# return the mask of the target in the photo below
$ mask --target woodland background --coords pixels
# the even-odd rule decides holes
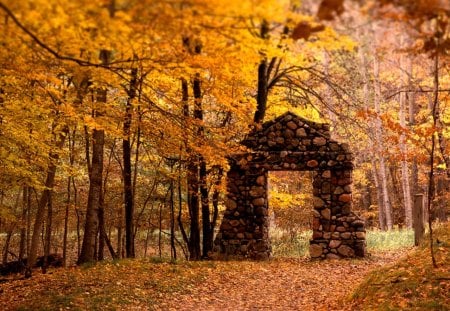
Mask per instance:
[[[354,210],[365,218],[369,227],[385,230],[412,226],[412,206],[416,194],[422,194],[432,219],[446,220],[449,213],[448,201],[450,170],[450,63],[450,4],[446,1],[369,1],[268,1],[222,1],[48,0],[20,1],[0,1],[0,241],[3,263],[28,257],[28,268],[41,254],[60,253],[66,266],[111,258],[155,256],[194,259],[207,258],[212,248],[213,234],[220,220],[227,168],[226,156],[243,150],[239,143],[252,126],[289,110],[310,119],[331,124],[334,139],[349,143],[355,156],[353,195]],[[310,220],[310,176],[279,172],[270,176],[274,226],[284,234],[294,236],[308,229]]]

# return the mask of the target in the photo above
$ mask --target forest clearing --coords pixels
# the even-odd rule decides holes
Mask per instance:
[[[167,0],[0,0],[0,310],[381,310],[449,310],[450,121],[450,1],[444,0]]]
[[[14,277],[12,281],[1,284],[0,304],[7,310],[393,310],[448,310],[450,290],[450,229],[448,225],[439,227],[437,235],[444,241],[439,246],[437,257],[439,268],[433,270],[426,245],[417,250],[400,245],[385,246],[376,242],[370,249],[372,254],[368,259],[348,260],[310,261],[307,257],[278,257],[270,261],[187,261],[172,263],[157,258],[110,261],[88,266],[53,269],[47,274],[38,274],[30,279]]]

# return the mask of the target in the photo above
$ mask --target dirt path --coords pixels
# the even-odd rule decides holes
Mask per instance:
[[[216,268],[205,281],[185,293],[164,301],[155,308],[159,310],[348,310],[350,307],[343,307],[343,302],[364,277],[372,270],[395,260],[393,254],[384,254],[365,260],[350,260],[311,262],[307,260],[281,259],[263,263],[247,262],[223,262],[215,263]]]

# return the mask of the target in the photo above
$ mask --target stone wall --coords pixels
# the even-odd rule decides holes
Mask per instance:
[[[267,172],[275,170],[305,170],[314,171],[313,189],[314,201],[313,235],[310,244],[310,257],[315,258],[361,257],[365,255],[365,235],[364,222],[351,211],[352,159],[352,155],[347,145],[331,140],[328,125],[311,122],[289,112],[274,120],[266,123],[258,129],[249,134],[243,144],[250,148],[250,152],[229,157],[230,169],[227,175],[227,191],[226,208],[220,230],[215,240],[215,252],[220,257],[263,259],[269,258],[271,254],[270,240],[268,233],[269,220],[268,215],[267,182]]]

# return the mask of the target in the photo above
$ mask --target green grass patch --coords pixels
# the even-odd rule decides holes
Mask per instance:
[[[395,229],[390,231],[370,230],[366,231],[366,236],[367,248],[369,252],[386,251],[396,250],[410,247],[414,246],[414,234],[413,230],[409,229]]]
[[[275,257],[304,257],[308,255],[309,247],[309,241],[312,236],[312,231],[309,230],[296,233],[289,232],[280,228],[271,228],[270,232],[270,236],[272,249],[272,255]]]
[[[411,251],[403,258],[396,263],[373,271],[355,291],[351,298],[353,306],[358,310],[450,310],[450,223],[440,225],[436,228],[434,245],[437,264],[437,268],[432,267],[428,241],[426,241],[418,248]],[[435,242],[438,238],[439,243]]]
[[[296,258],[300,257],[304,257],[308,255],[309,247],[309,242],[312,237],[312,231],[308,230],[299,232],[291,232],[278,227],[272,227],[270,230],[270,236],[272,248],[272,253],[274,257],[292,257]],[[389,231],[382,231],[374,229],[376,230],[367,230],[366,236],[367,248],[369,253],[373,253],[387,251],[393,251],[412,247],[414,244],[414,231],[407,229],[397,229]]]

